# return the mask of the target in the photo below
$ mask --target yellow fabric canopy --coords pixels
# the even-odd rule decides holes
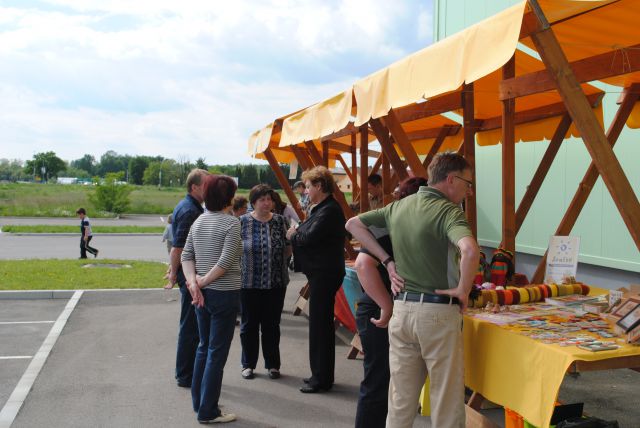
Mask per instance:
[[[372,119],[387,115],[390,109],[403,106],[457,89],[465,82],[472,82],[490,73],[505,64],[512,57],[517,45],[526,0],[500,13],[409,56],[355,83],[354,92],[357,104],[356,127]]]
[[[284,120],[279,146],[284,147],[308,141],[315,140],[341,130],[346,127],[350,120],[352,113],[352,89],[350,88],[341,93],[326,100],[305,109],[291,116]]]

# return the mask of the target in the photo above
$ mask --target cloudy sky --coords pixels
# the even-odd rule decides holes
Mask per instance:
[[[245,153],[249,135],[274,119],[334,95],[362,77],[432,43],[432,0],[261,0],[208,1],[203,0],[0,0],[0,158],[29,160],[36,152],[52,150],[65,160],[77,159],[87,152],[98,158],[109,149],[121,154],[195,158],[204,157],[209,164],[247,163],[252,161]]]

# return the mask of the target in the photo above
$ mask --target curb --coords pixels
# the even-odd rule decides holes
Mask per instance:
[[[165,290],[162,288],[116,288],[112,289],[67,290],[4,290],[0,291],[0,300],[17,300],[62,299],[68,299],[72,297],[76,291],[81,291],[85,293],[111,291],[146,291],[153,290],[158,291]]]
[[[19,233],[6,232],[2,232],[3,235],[14,236],[78,236],[79,238],[80,234],[78,233],[25,233],[17,232]],[[93,233],[92,236],[148,236],[162,236],[162,233]]]

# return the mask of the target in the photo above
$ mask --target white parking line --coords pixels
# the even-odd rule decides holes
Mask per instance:
[[[12,424],[32,387],[36,379],[72,312],[83,294],[83,291],[77,290],[73,295],[51,329],[40,348],[34,357],[4,406],[0,412],[0,428],[9,428]]]
[[[4,360],[21,359],[30,359],[34,357],[32,356],[0,356],[0,360]]]
[[[53,323],[56,321],[8,321],[6,322],[0,322],[0,325],[5,325],[24,324],[40,324],[49,323]]]

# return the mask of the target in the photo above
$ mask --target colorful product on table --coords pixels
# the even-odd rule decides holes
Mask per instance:
[[[483,308],[490,302],[501,305],[521,304],[526,303],[543,301],[547,297],[554,297],[575,294],[587,295],[589,292],[589,287],[581,283],[573,284],[543,284],[524,287],[513,288],[509,288],[505,290],[481,290],[476,299],[470,301],[469,306],[477,308]]]

